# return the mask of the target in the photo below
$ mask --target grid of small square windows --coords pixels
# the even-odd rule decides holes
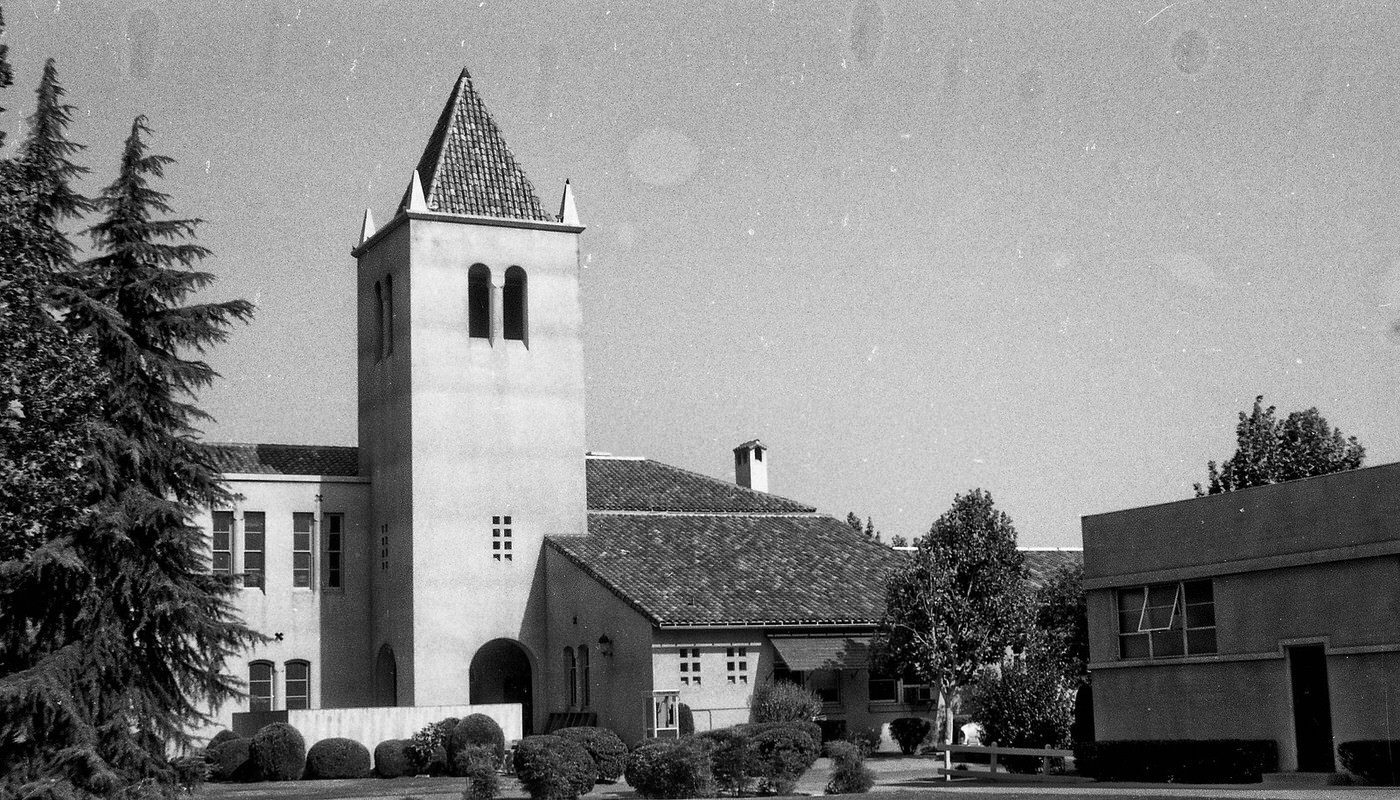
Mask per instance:
[[[389,548],[388,525],[381,525],[381,538],[380,542],[381,550],[380,554],[381,560],[381,571],[387,571],[389,567]]]
[[[747,647],[727,647],[726,652],[726,675],[727,683],[734,684],[745,684],[749,683],[748,672]]]
[[[679,652],[680,660],[680,681],[683,686],[700,686],[702,682],[700,652],[699,648],[681,648]]]
[[[492,516],[492,551],[493,559],[497,561],[513,561],[512,540],[512,517],[508,515]]]

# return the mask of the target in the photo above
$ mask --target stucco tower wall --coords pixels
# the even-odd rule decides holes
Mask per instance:
[[[411,389],[412,312],[409,299],[412,288],[408,226],[401,225],[386,233],[359,255],[357,283],[358,307],[358,376],[360,473],[371,479],[370,517],[362,544],[369,557],[372,619],[368,658],[373,665],[382,646],[390,646],[397,662],[397,705],[414,705],[412,557],[413,553],[413,453]],[[386,295],[385,278],[392,282],[393,317],[385,322],[392,332],[393,352],[382,357],[379,316]],[[387,704],[383,686],[377,686],[375,704]]]
[[[578,278],[578,232],[506,226],[468,220],[415,218],[410,221],[412,264],[411,316],[413,320],[411,428],[413,459],[415,701],[420,704],[466,703],[470,662],[480,646],[499,637],[519,641],[531,654],[536,697],[543,698],[546,631],[540,550],[545,535],[586,534],[583,353]],[[490,268],[492,289],[492,338],[468,337],[468,273],[475,263]],[[504,340],[501,319],[506,270],[519,266],[527,275],[526,340]],[[502,528],[509,515],[512,560],[494,559],[493,528]],[[536,703],[536,716],[544,713],[544,703]]]

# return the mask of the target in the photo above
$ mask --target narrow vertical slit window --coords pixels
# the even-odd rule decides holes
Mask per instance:
[[[374,286],[375,300],[375,339],[374,348],[376,361],[383,359],[385,355],[384,349],[385,335],[385,317],[384,294],[382,282],[377,281]]]
[[[212,517],[211,570],[213,574],[228,576],[232,574],[233,511],[213,511]]]
[[[392,276],[386,276],[384,280],[384,340],[383,352],[385,357],[392,355],[394,348],[394,325],[395,311]]]
[[[285,667],[285,702],[287,710],[310,709],[309,696],[309,662],[297,660],[286,662]]]
[[[568,704],[570,709],[576,708],[578,697],[577,672],[577,663],[574,651],[571,647],[566,647],[564,651],[564,656],[567,678]]]
[[[502,311],[503,337],[508,340],[525,340],[527,335],[528,313],[528,300],[527,277],[525,271],[516,265],[506,270],[502,296]]]
[[[244,552],[244,587],[265,587],[265,512],[245,512],[243,516]]]
[[[468,275],[468,330],[470,338],[491,338],[491,292],[490,269],[483,264],[474,264],[470,269]]]
[[[590,669],[590,654],[587,646],[581,645],[578,649],[578,658],[581,678],[580,683],[580,702],[582,708],[588,708],[591,702],[590,687],[591,678]]]
[[[323,527],[326,545],[324,569],[325,582],[326,588],[342,588],[343,530],[343,514],[335,513],[323,515]]]
[[[312,535],[314,528],[314,514],[307,512],[294,512],[293,517],[292,555],[293,559],[293,587],[298,588],[311,588],[312,554]]]

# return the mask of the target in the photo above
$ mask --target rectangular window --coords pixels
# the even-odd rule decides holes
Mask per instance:
[[[324,574],[325,586],[329,588],[342,588],[343,530],[343,513],[323,514],[323,530],[326,545],[324,567]]]
[[[243,517],[244,548],[244,587],[265,587],[265,512],[244,512]]]
[[[512,538],[512,517],[508,515],[492,517],[492,551],[493,559],[497,561],[513,561]]]
[[[730,684],[749,684],[748,665],[746,647],[727,647],[726,652],[726,681]]]
[[[815,693],[823,703],[840,703],[840,673],[832,670],[817,670],[810,673],[808,688]]]
[[[311,588],[312,557],[312,542],[314,526],[314,514],[307,512],[294,512],[293,519],[292,554],[293,558],[293,586],[297,588]]]
[[[233,511],[213,511],[212,516],[212,528],[211,563],[213,575],[232,575]]]
[[[249,666],[249,676],[248,687],[250,707],[250,711],[272,711],[273,697],[273,671],[272,664],[268,662],[252,662]]]
[[[880,702],[894,703],[898,700],[898,683],[896,678],[877,672],[871,671],[868,682],[868,702]]]
[[[912,706],[931,703],[933,699],[933,693],[931,687],[925,684],[914,684],[902,684],[901,688],[902,700],[904,704]]]
[[[1217,649],[1212,580],[1199,580],[1119,589],[1116,595],[1121,659],[1162,659],[1216,653]]]
[[[285,666],[285,701],[287,710],[309,709],[309,664],[304,661],[288,661]]]
[[[702,685],[700,650],[696,648],[681,648],[679,652],[680,662],[680,683],[685,686],[698,686]]]

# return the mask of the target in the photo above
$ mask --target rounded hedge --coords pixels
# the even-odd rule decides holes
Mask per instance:
[[[752,742],[756,772],[769,792],[779,794],[791,794],[798,779],[817,760],[821,751],[819,729],[816,737],[802,725],[789,723],[762,727],[752,735]]]
[[[588,792],[594,787],[596,766],[584,747],[558,735],[526,736],[515,749],[514,762],[516,777],[534,800],[570,800]]]
[[[208,743],[207,748],[212,748],[225,742],[240,738],[237,734],[232,731],[224,728],[214,735]]]
[[[750,725],[738,725],[733,727],[713,729],[696,734],[695,738],[705,744],[708,749],[713,778],[719,788],[737,797],[747,793],[749,778],[755,767]]]
[[[483,714],[475,713],[464,718],[458,722],[446,739],[446,756],[449,764],[455,763],[457,754],[467,745],[488,745],[494,748],[498,762],[504,758],[505,748],[504,734],[499,724],[492,718]]]
[[[209,780],[214,781],[240,781],[255,780],[256,776],[249,758],[251,739],[236,738],[226,739],[217,745],[209,747],[206,751],[206,758],[210,766]]]
[[[804,721],[810,722],[822,712],[822,702],[815,693],[790,681],[781,680],[761,684],[753,690],[750,700],[750,721],[754,723],[766,723]]]
[[[306,750],[303,737],[294,727],[286,723],[277,722],[265,726],[252,737],[249,753],[249,758],[263,781],[288,781],[300,779],[305,771],[306,759]]]
[[[554,734],[583,746],[596,765],[596,780],[613,782],[624,773],[628,748],[618,735],[609,729],[594,727],[573,727],[557,730]]]
[[[322,740],[314,744],[309,750],[306,757],[306,778],[313,779],[365,778],[369,776],[371,764],[370,753],[364,745],[352,739],[336,737]]]
[[[708,745],[702,739],[689,738],[672,740],[654,740],[640,745],[628,755],[625,773],[627,782],[642,798],[684,798],[707,797],[713,795],[713,782]]]
[[[904,717],[893,720],[890,724],[891,737],[896,741],[902,753],[906,755],[914,754],[920,745],[928,735],[932,727],[929,721],[922,718]]]
[[[412,740],[404,739],[391,739],[379,743],[374,750],[374,773],[380,778],[393,778],[416,774],[416,765],[411,748],[413,744]]]

